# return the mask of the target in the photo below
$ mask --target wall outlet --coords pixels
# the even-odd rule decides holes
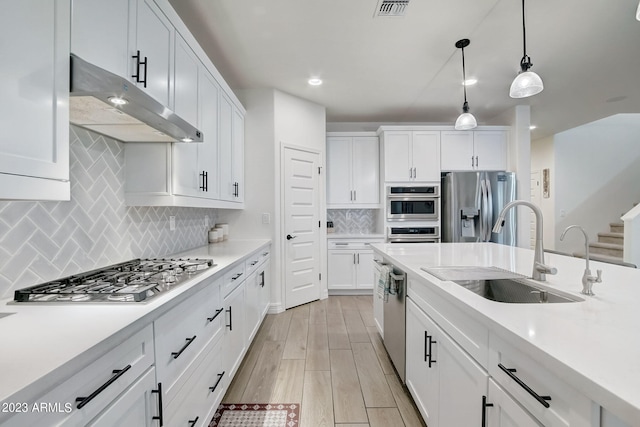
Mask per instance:
[[[209,216],[207,215],[206,214],[204,220],[205,224],[205,228],[208,229],[209,229],[209,224],[210,224],[209,220]]]
[[[267,213],[262,213],[262,223],[265,224],[270,224],[270,215],[267,211]]]
[[[174,216],[170,216],[169,219],[169,225],[170,231],[175,231],[176,225],[176,217]]]

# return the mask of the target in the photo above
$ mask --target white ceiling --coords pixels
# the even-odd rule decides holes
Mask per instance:
[[[400,18],[373,17],[379,0],[169,0],[233,89],[275,88],[326,106],[328,122],[408,122],[453,123],[460,112],[463,100],[461,53],[454,45],[458,39],[469,38],[472,43],[465,50],[467,77],[477,77],[478,84],[468,87],[467,96],[471,109],[480,124],[499,124],[499,115],[517,104],[531,104],[531,122],[539,127],[531,135],[535,139],[618,113],[640,113],[640,23],[634,18],[639,0],[530,0],[526,3],[527,50],[536,71],[543,79],[546,88],[541,94],[520,101],[508,97],[509,84],[517,73],[522,53],[521,2],[517,0],[411,0],[405,16]],[[324,84],[318,87],[308,86],[307,78],[322,77]]]

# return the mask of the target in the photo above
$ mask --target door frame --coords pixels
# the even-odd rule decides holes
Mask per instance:
[[[320,244],[318,253],[321,277],[320,284],[320,299],[326,299],[328,296],[327,283],[327,245],[326,222],[326,169],[325,165],[326,159],[326,150],[308,147],[287,143],[280,141],[280,147],[279,164],[277,170],[279,185],[277,188],[278,193],[276,196],[277,200],[275,216],[279,219],[275,223],[275,230],[274,243],[280,259],[276,279],[280,284],[280,295],[278,295],[280,303],[276,310],[280,312],[284,311],[286,306],[286,261],[284,248],[286,240],[284,233],[286,207],[284,198],[285,186],[284,173],[285,153],[288,149],[307,152],[319,155],[319,163],[321,171],[318,183],[318,216],[321,222],[319,233]]]

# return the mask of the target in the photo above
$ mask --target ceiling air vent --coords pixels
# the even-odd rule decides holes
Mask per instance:
[[[409,0],[380,0],[377,9],[376,16],[381,17],[400,17],[405,15],[409,2]]]

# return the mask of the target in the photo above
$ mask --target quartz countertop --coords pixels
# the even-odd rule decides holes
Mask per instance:
[[[581,294],[581,279],[585,266],[583,259],[545,253],[546,264],[557,267],[557,275],[547,275],[546,285],[585,299],[581,302],[554,304],[507,304],[487,300],[450,281],[443,281],[420,269],[424,267],[449,266],[495,266],[531,277],[534,254],[531,250],[489,243],[432,243],[428,244],[372,244],[373,249],[412,276],[425,279],[420,281],[486,326],[493,332],[530,355],[554,374],[630,425],[637,425],[640,415],[640,341],[637,336],[640,323],[640,270],[616,265],[591,261],[590,270],[595,274],[596,269],[601,269],[603,283],[594,283],[595,296],[589,297]]]
[[[14,313],[5,317],[0,317],[0,340],[2,347],[0,354],[0,401],[28,402],[47,391],[82,367],[103,354],[119,340],[125,339],[192,294],[206,286],[205,280],[224,271],[238,261],[270,244],[270,240],[231,240],[220,243],[211,244],[166,257],[189,257],[212,258],[216,265],[173,289],[156,297],[145,303],[98,303],[76,304],[48,303],[44,304],[30,303],[15,304],[11,299],[0,300],[0,313]]]
[[[337,233],[327,233],[327,239],[385,239],[385,235],[382,233],[361,233],[363,234],[355,233]]]

